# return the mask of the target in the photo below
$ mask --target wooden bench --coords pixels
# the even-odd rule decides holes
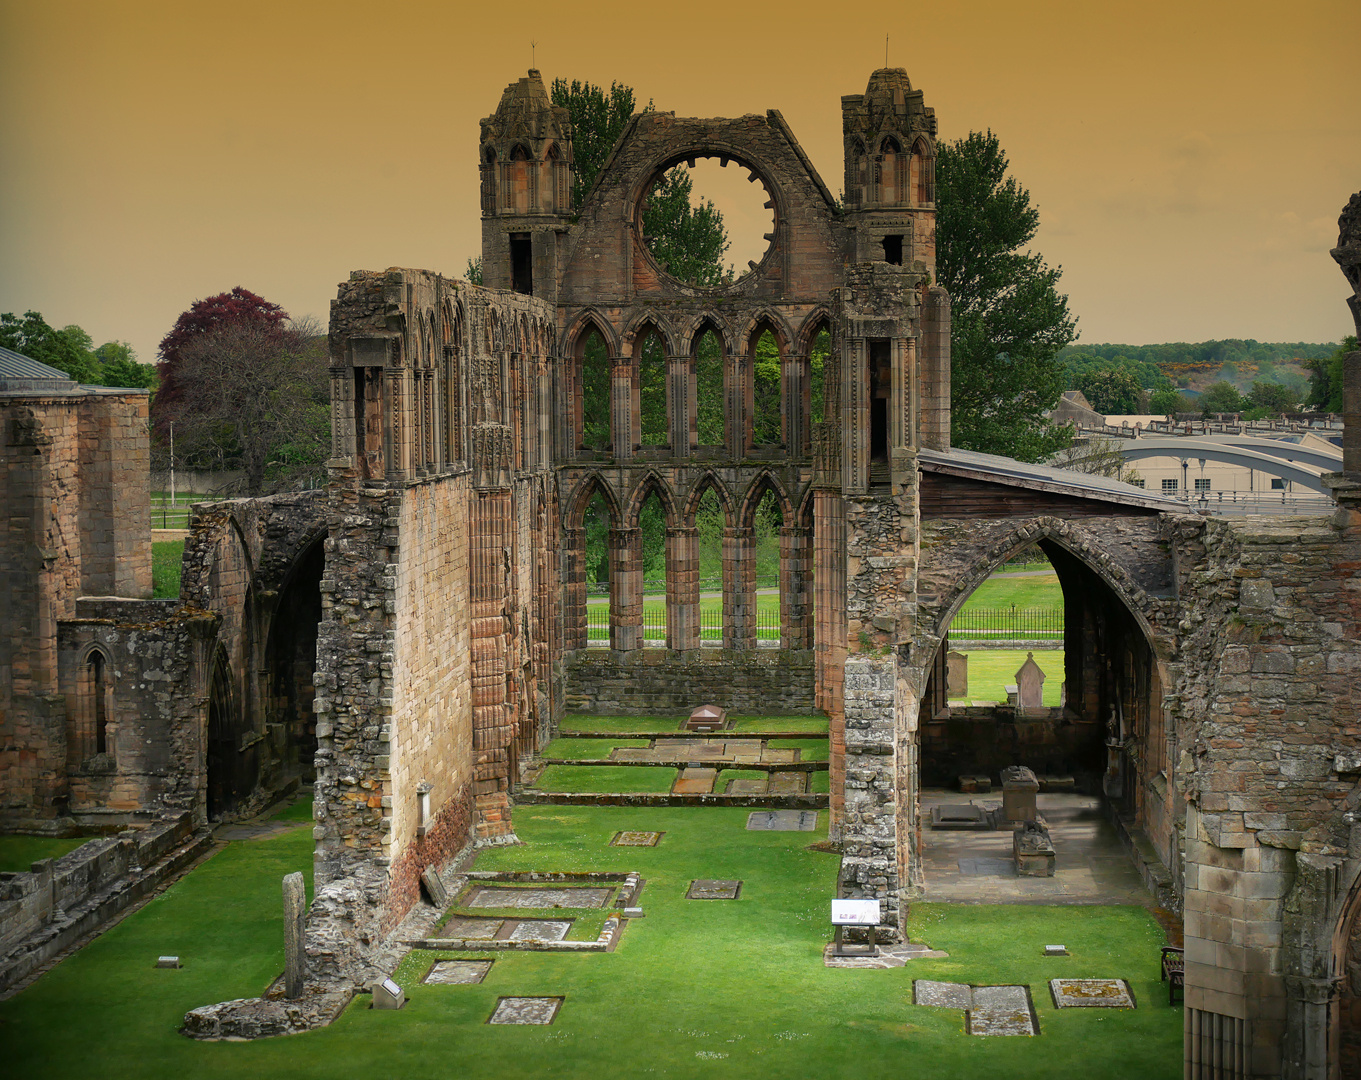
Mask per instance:
[[[1161,980],[1168,982],[1169,990],[1169,1005],[1174,1004],[1176,991],[1180,988],[1184,1001],[1184,948],[1172,946],[1164,946],[1161,950]]]

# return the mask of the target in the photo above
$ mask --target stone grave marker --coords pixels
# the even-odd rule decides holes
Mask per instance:
[[[1020,822],[1038,819],[1036,801],[1039,785],[1038,780],[1032,770],[1023,766],[1008,766],[1001,771],[1003,795],[1003,819],[1009,822]]]
[[[970,1035],[987,1036],[1034,1036],[1037,1031],[1027,986],[1004,985],[999,986],[973,986],[972,991],[972,1004],[967,1016],[967,1029]]]
[[[387,978],[371,983],[372,1009],[389,1010],[394,1010],[402,1008],[406,1002],[405,994],[402,988],[390,978]]]
[[[303,996],[306,976],[305,934],[306,900],[303,876],[299,871],[285,875],[282,881],[282,892],[284,909],[285,953],[285,996],[292,1001]]]
[[[673,785],[672,792],[680,794],[706,794],[711,792],[717,776],[717,770],[710,768],[685,768]]]
[[[1016,705],[1022,709],[1043,709],[1043,686],[1046,676],[1035,661],[1032,652],[1028,652],[1026,660],[1016,674],[1017,698]]]
[[[154,967],[161,969],[177,969],[181,967],[180,960],[178,955],[164,955],[158,957]]]
[[[571,927],[571,920],[522,920],[516,924],[507,939],[513,941],[561,941],[565,939]]]
[[[501,997],[488,1021],[489,1024],[552,1025],[564,999],[560,997]]]
[[[812,831],[816,829],[817,821],[817,811],[780,810],[755,812],[749,815],[746,829],[756,831]]]
[[[712,900],[734,900],[738,898],[742,882],[731,880],[696,879],[692,881],[686,895],[687,899]]]
[[[455,916],[445,923],[436,936],[476,940],[488,940],[495,939],[502,928],[503,920]]]
[[[989,830],[993,827],[991,816],[986,810],[971,803],[969,804],[940,804],[932,807],[931,824],[932,829],[953,830],[966,829]]]
[[[480,984],[490,970],[494,962],[490,960],[437,960],[433,965],[423,981],[427,984],[452,985],[463,985]]]
[[[607,904],[613,893],[611,888],[554,887],[512,888],[478,885],[464,906],[472,908],[600,908]]]
[[[1089,1008],[1135,1008],[1134,999],[1126,981],[1122,979],[1050,979],[1050,989],[1056,1008],[1084,1007]]]
[[[686,730],[707,732],[721,729],[726,724],[726,710],[720,707],[712,705],[702,705],[693,710],[686,723]]]
[[[448,906],[448,897],[447,892],[437,870],[432,866],[426,868],[421,875],[421,883],[433,906],[438,909],[442,909]]]
[[[971,987],[967,984],[960,984],[927,980],[914,980],[914,1003],[918,1005],[968,1010],[971,1006]]]
[[[947,669],[947,698],[966,698],[968,693],[968,658],[966,654],[952,650],[946,653]]]
[[[1017,876],[1053,877],[1055,872],[1056,853],[1047,828],[1037,821],[1028,820],[1013,835],[1013,854]]]
[[[664,832],[636,831],[621,831],[616,833],[609,846],[656,846]]]
[[[768,793],[768,780],[764,778],[744,778],[728,782],[727,794],[760,796]]]
[[[770,774],[768,789],[769,794],[774,795],[803,794],[806,790],[808,774],[804,772],[785,772],[775,771]]]

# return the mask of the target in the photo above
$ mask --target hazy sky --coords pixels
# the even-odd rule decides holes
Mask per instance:
[[[545,79],[619,80],[677,115],[729,116],[780,108],[832,191],[841,190],[840,95],[863,92],[870,71],[884,64],[884,47],[936,110],[942,139],[991,126],[1042,215],[1036,248],[1058,265],[1084,340],[1134,343],[1230,337],[1328,342],[1350,331],[1343,278],[1329,256],[1341,207],[1361,185],[1361,74],[1354,61],[1361,19],[1358,0],[1118,2],[756,3],[515,3],[234,0],[229,4],[135,0],[0,0],[0,311],[40,310],[52,325],[79,323],[97,340],[127,339],[147,362],[178,314],[196,299],[242,285],[300,315],[326,316],[337,285],[351,270],[403,265],[459,275],[480,244],[476,154],[479,121],[531,63],[531,38]]]

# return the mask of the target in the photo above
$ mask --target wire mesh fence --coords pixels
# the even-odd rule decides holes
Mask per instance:
[[[1064,630],[1064,613],[1062,608],[1054,607],[1019,608],[1013,605],[1009,607],[966,607],[954,617],[949,631],[951,635],[981,639],[995,639],[999,640],[1053,638],[1062,637]]]

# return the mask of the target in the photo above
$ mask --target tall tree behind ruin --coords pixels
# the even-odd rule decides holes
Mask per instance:
[[[1070,441],[1070,429],[1051,427],[1041,414],[1055,405],[1064,388],[1063,371],[1056,354],[1076,337],[1075,321],[1067,311],[1067,298],[1056,290],[1061,268],[1048,266],[1040,255],[1027,249],[1040,220],[1027,192],[1008,171],[1008,159],[992,131],[937,145],[937,275],[952,300],[952,429],[955,446],[1034,461],[1056,452]]]

